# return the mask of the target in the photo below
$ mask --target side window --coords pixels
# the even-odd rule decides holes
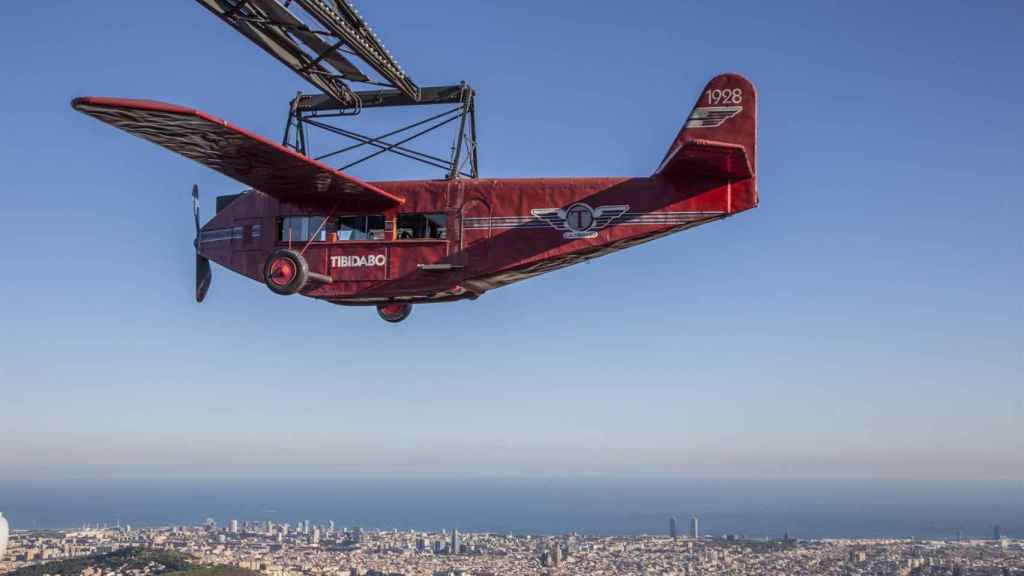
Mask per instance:
[[[385,217],[382,215],[369,215],[367,217],[370,239],[375,240],[386,240],[386,226]]]
[[[442,239],[446,239],[447,213],[433,213],[431,214],[425,214],[426,222],[426,238]]]
[[[446,239],[447,213],[425,213],[421,214],[398,214],[398,239],[415,239],[419,238],[440,239]]]
[[[339,241],[372,240],[381,240],[385,239],[385,220],[383,215],[355,215],[340,217],[337,221],[337,232]]]
[[[293,241],[309,241],[314,234],[314,240],[325,241],[327,236],[326,226],[321,226],[325,216],[290,216],[281,218],[278,237],[280,241],[284,242]]]
[[[342,241],[361,240],[369,239],[369,235],[365,216],[345,216],[338,219],[338,240]]]

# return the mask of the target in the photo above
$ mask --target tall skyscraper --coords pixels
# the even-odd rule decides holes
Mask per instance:
[[[6,551],[9,535],[9,526],[6,520],[0,512],[0,560],[2,560]]]
[[[669,522],[669,534],[672,539],[676,539],[678,535],[677,530],[677,521],[675,517],[670,517]]]
[[[456,555],[461,554],[461,543],[460,536],[457,529],[455,529],[452,534],[451,541],[451,553]]]
[[[237,534],[239,531],[239,524],[238,520],[230,520],[229,527],[229,532],[233,534]]]
[[[551,552],[548,550],[543,550],[540,557],[540,562],[543,567],[552,567],[552,561]]]
[[[693,515],[690,520],[689,535],[690,538],[696,539],[700,537],[699,526],[699,520],[697,515]]]
[[[1001,526],[997,524],[993,528],[993,539],[997,541],[1001,540],[1002,538]]]

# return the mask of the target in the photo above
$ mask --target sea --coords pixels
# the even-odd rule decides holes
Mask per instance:
[[[63,529],[94,525],[146,527],[201,524],[209,517],[222,526],[231,519],[294,524],[304,520],[350,528],[507,533],[636,535],[667,533],[671,516],[683,532],[696,514],[702,534],[717,536],[731,534],[751,538],[777,538],[786,533],[798,538],[915,538],[922,539],[991,538],[997,524],[1005,537],[1024,537],[1024,481],[946,481],[827,479],[552,478],[357,478],[258,479],[248,478],[193,479],[167,478],[102,480],[0,481],[0,510],[14,529]]]

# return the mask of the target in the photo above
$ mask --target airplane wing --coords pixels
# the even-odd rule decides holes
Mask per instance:
[[[72,108],[201,163],[223,174],[287,203],[343,211],[381,211],[405,202],[401,198],[255,134],[197,110],[149,100],[133,100],[97,97],[83,97],[72,100]]]
[[[685,174],[693,174],[738,180],[751,177],[753,173],[745,148],[741,145],[702,139],[689,139],[670,152],[656,173],[670,176]]]

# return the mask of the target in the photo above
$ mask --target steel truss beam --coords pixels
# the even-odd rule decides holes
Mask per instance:
[[[347,169],[388,152],[435,167],[445,169],[447,179],[479,178],[476,130],[475,93],[469,85],[462,83],[458,85],[427,87],[420,90],[420,98],[416,100],[397,90],[380,90],[355,92],[357,104],[345,105],[329,94],[297,95],[290,103],[283,144],[311,157],[306,135],[307,129],[311,127],[356,143],[313,156],[317,160],[339,157],[364,147],[374,148],[371,152],[357,159],[348,161],[338,169]],[[377,136],[366,135],[326,122],[331,118],[338,118],[355,115],[366,109],[415,105],[455,105],[449,109]],[[454,122],[458,122],[452,147],[448,158],[409,148],[406,144],[428,133]],[[409,135],[404,135],[415,129],[420,129]],[[392,142],[391,137],[400,137]]]
[[[358,96],[344,81],[351,81],[392,87],[410,100],[419,101],[420,89],[405,73],[372,30],[347,0],[196,0],[202,5],[330,97],[350,107],[358,106]],[[349,55],[358,57],[375,71],[384,81],[373,81],[349,59]]]

